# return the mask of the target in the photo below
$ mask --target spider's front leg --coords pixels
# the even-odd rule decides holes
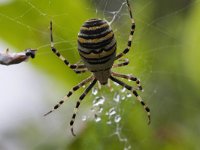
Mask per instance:
[[[73,70],[74,70],[75,73],[77,71],[74,69],[85,69],[86,68],[84,64],[70,64],[68,60],[66,60],[54,46],[53,36],[52,29],[52,20],[50,23],[50,36],[51,44],[51,48],[54,54],[60,58],[67,66]]]
[[[116,60],[120,58],[129,52],[129,51],[131,47],[133,36],[135,29],[135,22],[133,17],[131,8],[128,0],[126,0],[126,1],[128,8],[131,21],[131,31],[130,32],[128,41],[127,46],[124,50],[124,51],[118,54],[115,59]]]
[[[149,108],[138,94],[134,88],[121,81],[116,78],[112,76],[110,76],[110,78],[112,81],[117,83],[123,87],[124,87],[128,90],[132,92],[140,103],[142,104],[144,108],[147,113],[148,119],[148,123],[149,125],[151,121],[150,110]]]

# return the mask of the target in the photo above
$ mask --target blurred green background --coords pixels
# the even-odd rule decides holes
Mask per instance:
[[[5,1],[0,1],[0,29],[1,51],[4,51],[4,48],[9,47],[11,51],[22,51],[27,48],[38,48],[37,57],[27,63],[9,67],[1,67],[1,74],[5,77],[0,79],[1,83],[0,89],[1,95],[0,100],[2,108],[9,102],[2,95],[7,92],[5,86],[8,86],[9,91],[13,97],[9,104],[9,109],[4,109],[0,112],[0,116],[5,119],[0,123],[0,150],[80,150],[106,150],[110,149],[159,150],[199,150],[200,146],[199,142],[200,136],[200,96],[199,92],[200,86],[200,71],[199,66],[200,50],[200,0],[170,0],[166,1],[154,0],[130,0],[136,24],[136,30],[134,35],[133,46],[127,57],[130,61],[129,66],[116,69],[116,71],[128,74],[133,74],[140,78],[145,91],[139,93],[151,109],[152,123],[148,127],[146,115],[141,106],[134,97],[130,97],[127,91],[123,92],[120,87],[116,87],[113,83],[114,91],[110,92],[108,88],[104,87],[96,95],[89,93],[84,101],[81,105],[75,124],[75,131],[78,135],[74,137],[70,134],[69,124],[75,103],[83,89],[73,95],[59,110],[44,118],[43,115],[46,112],[75,85],[88,76],[89,73],[81,75],[75,75],[73,71],[66,67],[50,50],[49,29],[49,21],[53,20],[53,31],[56,47],[70,62],[75,63],[80,59],[77,50],[76,40],[79,30],[84,21],[90,18],[104,18],[110,21],[123,4],[124,0],[72,0],[65,1],[57,0],[9,0]],[[122,51],[126,45],[130,28],[130,21],[126,5],[124,5],[112,24],[118,43],[118,52]],[[103,96],[106,100],[103,106],[103,112],[99,114],[102,121],[96,122],[93,118],[94,114],[91,110],[92,106],[92,101],[98,96]],[[113,120],[112,116],[109,118],[105,113],[114,107],[117,114],[122,119],[118,122]],[[15,77],[15,73],[24,70],[18,66],[28,68],[32,68],[32,71],[22,73],[26,78]],[[20,92],[23,104],[17,101],[17,97],[12,94],[16,89],[20,90],[19,86],[23,88]],[[22,111],[18,117],[14,117],[10,112],[10,108],[16,110],[16,113],[26,108],[26,111]],[[11,78],[6,73],[8,70],[12,77],[18,80],[17,84],[11,82]],[[23,97],[25,92],[29,93],[27,97]],[[87,121],[83,121],[84,116],[88,117]],[[117,96],[121,101],[115,102]],[[25,105],[32,99],[33,103]],[[108,120],[113,121],[109,126]],[[9,120],[16,120],[17,124]],[[23,114],[27,116],[24,120]],[[21,86],[21,82],[26,82]],[[18,107],[22,105],[26,107]]]

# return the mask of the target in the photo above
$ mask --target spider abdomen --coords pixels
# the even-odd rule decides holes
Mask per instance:
[[[78,36],[78,50],[81,57],[84,63],[89,70],[98,76],[101,76],[99,77],[100,83],[104,77],[106,81],[110,74],[108,72],[106,73],[112,66],[116,55],[116,42],[113,31],[112,30],[110,26],[105,20],[97,19],[92,19],[85,21],[81,28],[79,33]]]

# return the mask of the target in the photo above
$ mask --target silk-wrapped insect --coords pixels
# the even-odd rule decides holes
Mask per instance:
[[[36,49],[26,49],[25,51],[17,53],[11,53],[10,54],[9,49],[5,49],[7,50],[4,52],[0,52],[0,64],[5,65],[9,65],[18,64],[22,62],[26,61],[30,58],[28,57],[35,58]]]

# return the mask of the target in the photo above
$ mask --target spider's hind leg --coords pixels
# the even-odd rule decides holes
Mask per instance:
[[[150,110],[149,108],[138,94],[134,88],[119,80],[112,76],[110,76],[110,78],[112,81],[117,83],[123,87],[124,87],[128,90],[132,92],[140,103],[142,104],[144,108],[147,113],[148,119],[148,123],[149,125],[151,121]]]

